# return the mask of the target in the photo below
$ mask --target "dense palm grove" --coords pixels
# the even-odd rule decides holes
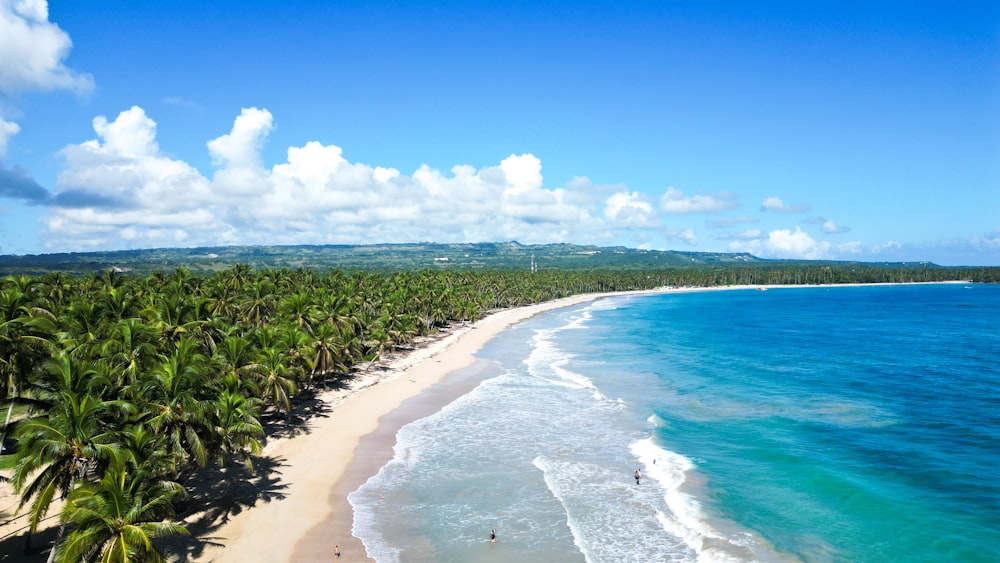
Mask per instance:
[[[849,281],[933,281],[924,270],[906,271],[910,279],[855,279],[856,273],[823,270],[771,272],[751,269],[662,272],[542,272],[419,271],[387,275],[299,270],[254,270],[240,264],[210,276],[195,276],[185,269],[145,277],[125,276],[112,271],[81,278],[55,273],[40,277],[8,276],[0,286],[0,398],[4,399],[4,442],[17,451],[0,459],[13,459],[10,480],[28,514],[31,533],[61,498],[60,531],[54,555],[57,560],[160,560],[152,538],[187,532],[171,519],[190,478],[207,464],[251,464],[266,438],[262,419],[290,414],[303,392],[346,376],[354,368],[455,322],[476,320],[490,311],[590,292],[647,289],[669,285],[710,285],[740,283],[825,283]]]
[[[185,270],[139,278],[108,271],[98,277],[74,278],[61,274],[3,279],[0,294],[0,397],[23,414],[6,443],[17,446],[11,481],[29,512],[32,532],[48,513],[55,499],[66,499],[59,517],[68,535],[58,543],[57,559],[69,561],[101,559],[158,559],[150,538],[185,531],[170,521],[173,506],[184,492],[184,484],[197,469],[211,463],[251,463],[264,439],[262,416],[294,410],[297,393],[346,374],[356,364],[372,360],[454,321],[473,321],[489,310],[526,304],[593,290],[647,288],[659,283],[646,275],[593,277],[585,274],[463,273],[418,272],[389,275],[329,273],[322,275],[307,270],[257,271],[238,265],[210,277],[195,277]]]

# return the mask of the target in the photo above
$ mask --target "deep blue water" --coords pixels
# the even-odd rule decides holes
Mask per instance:
[[[714,291],[610,298],[541,315],[505,331],[479,353],[492,377],[441,412],[401,429],[394,460],[349,498],[356,509],[355,532],[378,561],[958,561],[1000,561],[1000,285],[925,285]],[[495,527],[499,543],[490,545],[485,537]],[[637,468],[645,475],[638,486],[632,476]]]

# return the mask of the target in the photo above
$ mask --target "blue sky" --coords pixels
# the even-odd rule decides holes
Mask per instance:
[[[235,244],[519,241],[523,243],[559,242],[700,251],[747,251],[762,257],[882,261],[930,261],[945,265],[1000,265],[1000,6],[995,2],[672,2],[305,2],[157,2],[0,0],[0,254]]]

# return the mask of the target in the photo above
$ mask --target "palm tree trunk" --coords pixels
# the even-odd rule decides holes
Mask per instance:
[[[6,432],[9,424],[12,413],[13,407],[14,405],[12,401],[7,413],[5,421],[2,432],[0,432],[0,455],[4,454],[3,450],[6,436]]]
[[[65,529],[67,523],[64,522],[60,524],[58,533],[48,556],[47,563],[54,563],[58,546],[60,545]]]
[[[5,452],[3,451],[6,437],[7,430],[11,418],[14,405],[13,397],[17,397],[17,390],[15,385],[13,391],[11,398],[11,403],[8,410],[2,432],[0,432],[0,456]]]

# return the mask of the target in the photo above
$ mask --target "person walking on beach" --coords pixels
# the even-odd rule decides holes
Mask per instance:
[[[639,469],[638,468],[635,472],[635,478],[637,486],[639,483],[640,485],[641,474]]]
[[[339,547],[339,545],[336,545],[334,549],[334,553],[336,558],[338,559],[341,557],[341,553]]]
[[[494,529],[492,529],[490,535],[490,539],[491,543],[496,543],[496,530]]]

